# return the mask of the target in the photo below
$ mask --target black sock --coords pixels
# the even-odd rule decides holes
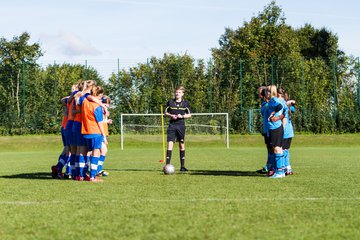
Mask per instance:
[[[170,164],[172,154],[172,150],[167,150],[166,160],[166,164]]]
[[[180,150],[180,159],[181,167],[185,167],[185,150]]]

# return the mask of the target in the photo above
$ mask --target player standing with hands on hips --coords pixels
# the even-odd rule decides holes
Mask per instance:
[[[175,94],[175,98],[168,101],[165,111],[165,115],[170,117],[170,120],[167,132],[167,140],[168,144],[166,158],[166,164],[170,164],[174,142],[177,141],[179,142],[180,157],[180,161],[181,165],[180,171],[184,172],[189,171],[185,167],[185,119],[191,117],[191,112],[190,105],[188,101],[183,99],[185,91],[184,87],[180,85],[176,87]]]

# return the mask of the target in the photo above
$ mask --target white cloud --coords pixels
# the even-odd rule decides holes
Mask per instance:
[[[60,32],[60,37],[63,41],[62,47],[61,48],[64,54],[68,56],[81,56],[85,55],[90,56],[96,56],[101,55],[100,51],[93,47],[89,42],[85,41],[73,33],[62,31],[64,32]]]
[[[91,45],[89,41],[84,40],[75,34],[71,32],[67,31],[61,31],[55,35],[44,34],[40,34],[40,41],[44,43],[45,48],[48,45],[56,46],[56,51],[60,53],[57,54],[68,57],[89,56],[97,56],[101,55],[101,52]],[[48,52],[48,51],[52,52],[55,49],[44,49]]]

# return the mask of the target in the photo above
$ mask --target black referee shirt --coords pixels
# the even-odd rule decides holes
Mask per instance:
[[[175,99],[172,99],[167,102],[167,106],[166,107],[165,112],[169,113],[172,115],[178,115],[178,114],[182,115],[189,114],[191,113],[190,106],[189,102],[187,100],[183,100],[180,102],[176,102]],[[170,124],[181,125],[185,125],[185,119],[183,118],[179,118],[177,119],[170,119]]]

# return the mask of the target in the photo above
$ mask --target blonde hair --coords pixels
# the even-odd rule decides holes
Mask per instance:
[[[95,86],[96,86],[96,81],[94,80],[86,80],[81,83],[83,83],[83,87],[82,91],[91,91],[92,87]]]
[[[87,92],[90,92],[91,94],[92,88],[96,86],[96,81],[94,80],[86,80],[82,81],[80,80],[79,84],[78,82],[78,87],[79,91],[74,97],[77,104],[79,104],[79,100],[82,95]]]
[[[270,98],[277,97],[277,89],[276,85],[270,85],[268,88],[268,89],[270,92]]]

